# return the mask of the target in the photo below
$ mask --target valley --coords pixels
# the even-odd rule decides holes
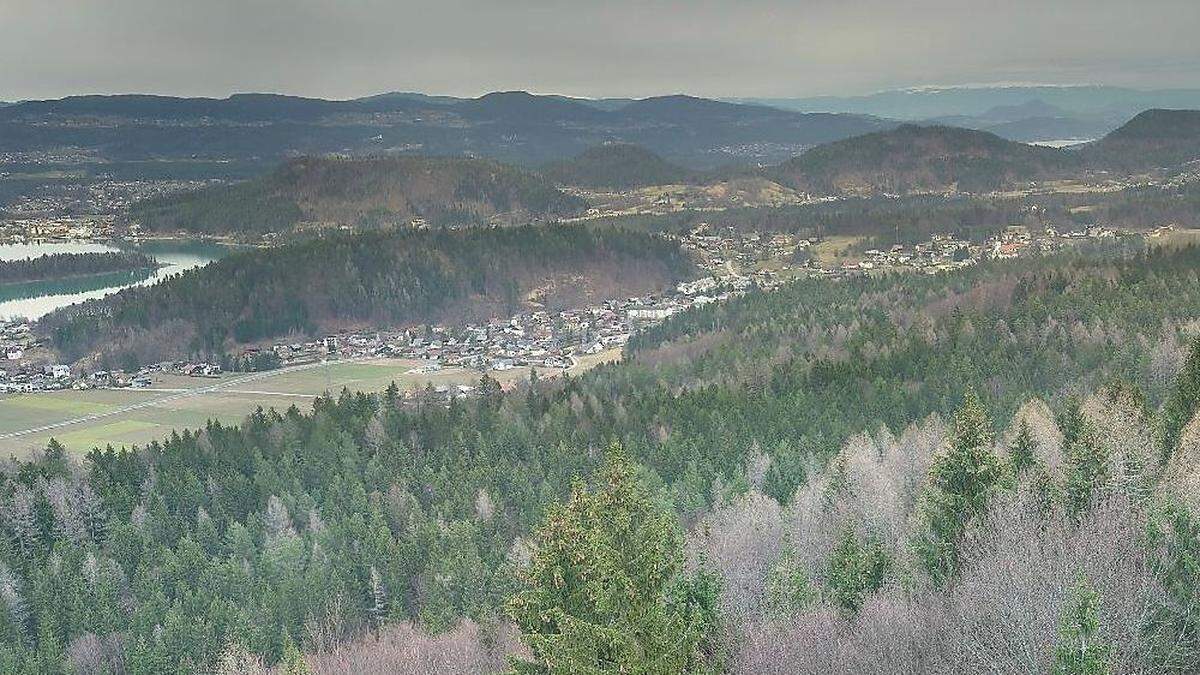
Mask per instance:
[[[784,110],[814,101],[749,105],[684,96],[595,100],[507,91],[464,99],[400,93],[336,101],[260,94],[215,98],[87,96],[0,106],[0,259],[13,260],[14,293],[0,300],[0,534],[0,672],[194,673],[489,672],[819,673],[904,672],[1188,673],[1200,665],[1196,580],[1200,413],[1200,130],[1191,111],[1139,109],[1080,116],[1070,102],[1118,93],[1036,91],[1053,105],[988,93],[927,99],[863,97],[839,111]],[[1023,129],[1095,131],[1097,140],[1060,149],[1019,141]],[[1100,668],[1066,669],[1082,630]],[[886,105],[901,117],[863,115],[864,106]]]

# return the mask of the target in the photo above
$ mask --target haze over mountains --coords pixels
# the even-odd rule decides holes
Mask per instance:
[[[188,99],[154,96],[82,96],[50,101],[26,101],[0,110],[0,152],[35,152],[63,146],[84,149],[108,160],[165,159],[229,160],[276,159],[298,154],[399,152],[428,154],[485,156],[525,166],[566,158],[598,144],[613,141],[636,143],[691,167],[711,167],[734,162],[778,162],[807,147],[891,126],[890,122],[857,115],[793,112],[765,106],[741,105],[676,95],[631,101],[587,102],[556,96],[536,96],[523,92],[498,92],[470,100],[393,93],[345,102],[261,94],[242,94],[223,99]]]
[[[885,91],[863,96],[754,99],[733,99],[739,101],[766,105],[802,112],[836,111],[907,121],[945,124],[989,131],[1011,140],[1036,141],[1097,138],[1116,128],[1141,111],[1153,108],[1200,108],[1200,89],[1140,90],[1107,86],[992,85],[988,86],[926,87]]]
[[[754,205],[754,193],[788,193],[793,198],[959,193],[978,194],[1029,187],[1039,181],[1101,177],[1153,170],[1174,171],[1200,156],[1200,111],[1150,110],[1098,141],[1077,148],[1059,149],[1010,141],[992,133],[948,126],[906,124],[813,147],[784,162],[763,167],[736,167],[704,172],[682,167],[643,147],[624,142],[594,146],[573,157],[527,170],[491,160],[410,156],[351,158],[305,158],[290,160],[272,172],[249,181],[172,195],[134,205],[129,216],[146,231],[249,235],[289,230],[304,223],[339,224],[370,227],[424,221],[431,225],[507,224],[565,218],[582,214],[589,203],[561,188],[624,192],[646,187],[686,184],[736,190],[741,204]]]

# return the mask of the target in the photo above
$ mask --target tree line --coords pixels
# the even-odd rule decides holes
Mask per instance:
[[[1195,249],[1145,252],[1116,247],[941,274],[805,282],[684,313],[632,340],[624,361],[575,377],[540,379],[507,394],[485,377],[475,397],[442,404],[431,390],[406,405],[396,389],[322,397],[310,410],[258,411],[238,425],[209,424],[140,448],[98,448],[76,463],[55,443],[37,458],[6,464],[0,484],[1,669],[36,673],[70,667],[121,672],[194,672],[256,658],[293,665],[330,663],[397,631],[432,649],[465,635],[503,645],[512,625],[523,640],[512,649],[525,672],[560,672],[643,662],[649,670],[806,672],[904,661],[915,668],[990,654],[997,665],[1027,654],[1037,670],[1061,658],[1066,673],[1078,663],[1181,673],[1195,668],[1194,506],[1171,499],[1195,478],[1194,424],[1200,354],[1188,342],[1200,304]]]
[[[61,253],[50,254],[26,259],[0,261],[0,284],[17,283],[59,279],[98,274],[153,269],[158,268],[158,263],[151,257],[136,251],[115,251],[111,252]]]

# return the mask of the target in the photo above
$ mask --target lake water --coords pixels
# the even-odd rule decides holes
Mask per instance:
[[[128,286],[151,284],[182,271],[207,264],[232,252],[234,248],[207,242],[185,241],[157,241],[118,246],[91,242],[55,242],[0,245],[0,260],[18,260],[56,253],[108,252],[122,250],[134,250],[152,257],[164,266],[152,271],[120,272],[66,280],[44,281],[0,286],[0,319],[19,317],[36,319],[56,309],[87,300],[106,296]]]

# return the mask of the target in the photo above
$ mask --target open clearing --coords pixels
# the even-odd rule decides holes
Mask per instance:
[[[827,266],[837,264],[844,261],[852,261],[857,262],[859,258],[850,254],[852,248],[865,240],[864,236],[834,235],[821,240],[812,247],[812,254],[817,261]]]
[[[156,374],[150,388],[138,389],[41,392],[0,397],[0,455],[24,456],[55,438],[78,455],[98,446],[142,445],[169,435],[173,429],[200,428],[210,419],[235,424],[259,407],[285,409],[293,405],[308,411],[314,398],[328,391],[382,391],[393,381],[403,389],[476,383],[481,375],[478,371],[449,367],[436,372],[411,373],[421,362],[402,359],[373,359],[325,363],[258,374],[229,373],[215,379]],[[571,374],[576,374],[601,363],[620,359],[619,348],[580,358]],[[527,379],[529,368],[488,373],[505,385]]]

